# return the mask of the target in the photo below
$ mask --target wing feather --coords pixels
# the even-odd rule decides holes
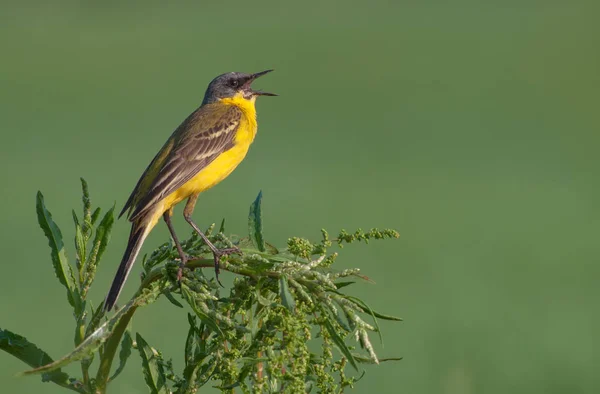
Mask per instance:
[[[170,153],[174,145],[174,141],[173,136],[171,136],[149,164],[135,186],[119,215],[119,219],[126,211],[131,211],[139,199],[139,196],[144,193],[162,166],[165,160]],[[130,214],[127,215],[129,218]]]
[[[222,153],[234,147],[235,132],[241,120],[242,114],[241,110],[235,106],[208,104],[201,107],[189,116],[176,130],[143,174],[123,210],[131,209],[129,220],[133,221],[162,199],[172,193],[192,178],[213,161]],[[164,150],[170,145],[169,151]]]

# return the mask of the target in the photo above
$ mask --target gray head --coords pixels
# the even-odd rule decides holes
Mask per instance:
[[[206,91],[202,105],[213,103],[223,98],[229,98],[241,94],[243,98],[248,99],[258,96],[276,96],[276,94],[253,90],[251,87],[252,82],[259,77],[274,70],[268,70],[251,74],[237,72],[232,72],[220,75],[211,81]]]

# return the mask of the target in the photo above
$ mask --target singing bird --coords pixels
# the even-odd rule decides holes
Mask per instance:
[[[214,186],[228,176],[242,161],[255,137],[257,130],[255,102],[258,96],[276,96],[276,94],[254,90],[250,87],[254,80],[272,70],[251,74],[232,72],[220,75],[211,81],[207,89],[201,106],[188,116],[173,133],[145,170],[118,217],[128,211],[128,218],[132,225],[127,246],[105,302],[104,309],[109,312],[115,304],[145,239],[162,216],[166,223],[181,259],[179,275],[188,258],[183,250],[172,225],[171,218],[174,206],[187,198],[183,214],[184,218],[201,237],[213,253],[217,280],[219,272],[219,259],[223,255],[239,251],[235,248],[218,249],[208,239],[191,218],[199,194]]]

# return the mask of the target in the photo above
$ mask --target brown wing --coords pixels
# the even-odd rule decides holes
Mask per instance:
[[[119,215],[119,219],[127,210],[131,211],[132,207],[136,205],[136,201],[139,200],[139,196],[144,194],[148,189],[148,187],[152,182],[154,178],[158,173],[164,162],[173,148],[174,144],[174,133],[167,141],[148,166],[138,181],[134,189],[131,193],[128,199]],[[130,213],[126,216],[130,217]]]
[[[232,148],[234,144],[235,135],[243,113],[237,107],[216,103],[202,106],[188,117],[177,129],[151,163],[140,180],[124,209],[132,208],[129,220],[133,221],[144,213],[156,203],[176,190],[197,174],[214,160],[222,153]]]

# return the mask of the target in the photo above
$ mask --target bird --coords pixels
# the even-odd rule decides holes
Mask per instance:
[[[180,258],[179,281],[182,274],[182,268],[189,259],[183,251],[171,221],[174,206],[187,199],[183,214],[185,220],[198,234],[213,253],[216,278],[218,282],[220,256],[240,252],[237,248],[217,249],[191,218],[199,194],[211,188],[227,177],[244,159],[257,133],[256,100],[258,96],[277,96],[277,94],[254,90],[251,86],[254,80],[274,70],[267,70],[256,73],[229,72],[218,76],[209,83],[201,105],[178,126],[144,171],[120,213],[119,218],[126,212],[131,225],[131,229],[127,245],[116,274],[104,303],[104,311],[109,311],[113,308],[147,236],[162,217],[168,228]]]

